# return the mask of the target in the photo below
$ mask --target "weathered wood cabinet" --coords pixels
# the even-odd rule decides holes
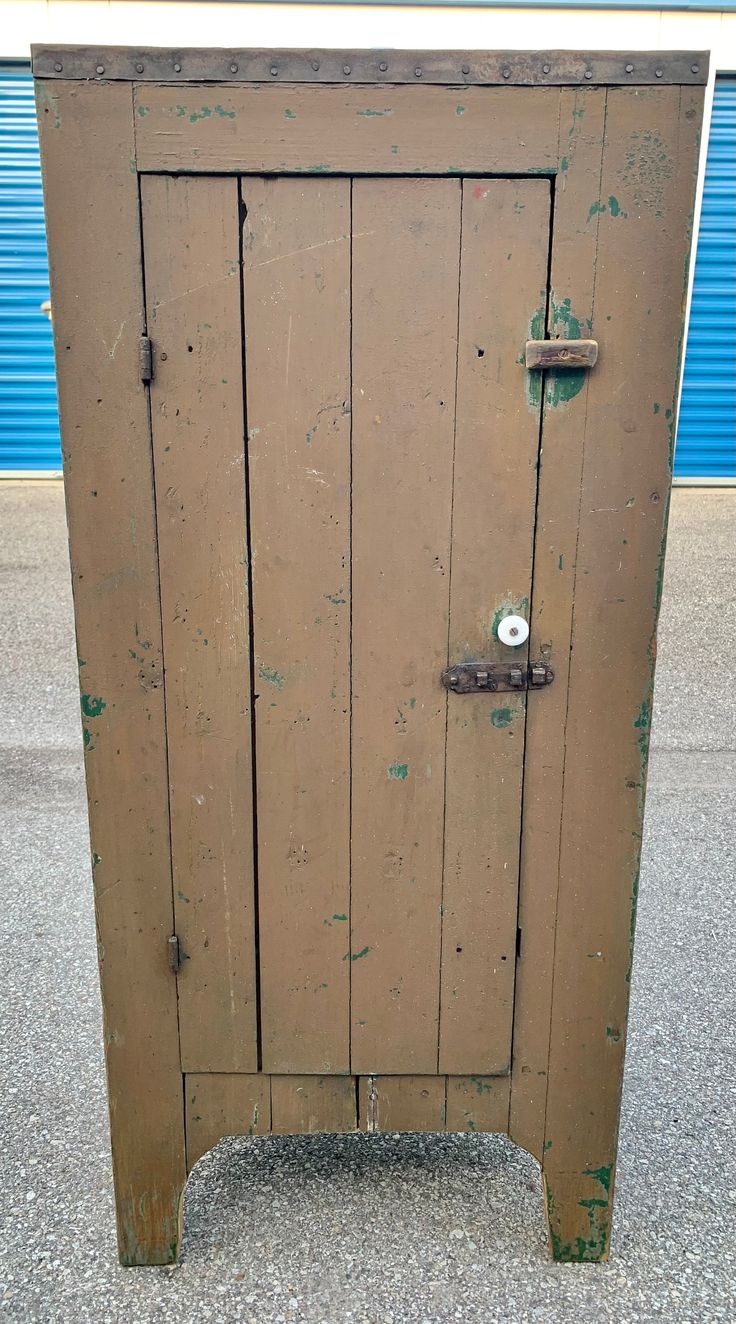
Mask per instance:
[[[129,1265],[176,1258],[180,1199],[188,1168],[223,1135],[359,1130],[504,1131],[539,1158],[544,1174],[552,1250],[558,1259],[600,1260],[608,1249],[660,587],[706,58],[701,55],[58,50],[34,51],[48,225],[121,1253]]]

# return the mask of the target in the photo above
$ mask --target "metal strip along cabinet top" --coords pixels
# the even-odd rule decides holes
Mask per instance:
[[[700,54],[462,53],[110,50],[59,48],[34,51],[49,242],[121,1256],[128,1265],[175,1259],[186,1171],[224,1135],[358,1130],[505,1131],[543,1166],[552,1253],[560,1260],[602,1260],[608,1251],[652,692],[688,258],[707,58]]]

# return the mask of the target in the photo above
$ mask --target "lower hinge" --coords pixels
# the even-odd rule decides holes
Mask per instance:
[[[551,684],[554,678],[553,669],[544,662],[511,662],[495,663],[463,663],[444,669],[441,677],[442,683],[447,689],[459,694],[537,689]]]
[[[141,335],[139,343],[139,354],[140,376],[141,381],[145,383],[150,383],[153,379],[153,349],[151,339],[146,335]]]
[[[179,937],[174,934],[167,939],[168,959],[169,968],[172,974],[178,974],[181,968],[182,960],[182,955]]]

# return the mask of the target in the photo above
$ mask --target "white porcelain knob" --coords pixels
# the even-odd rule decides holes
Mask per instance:
[[[529,635],[529,626],[526,620],[518,615],[510,615],[503,618],[497,626],[497,635],[500,642],[512,647],[517,647],[525,643]]]

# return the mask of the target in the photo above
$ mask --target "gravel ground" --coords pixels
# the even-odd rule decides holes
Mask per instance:
[[[359,1136],[226,1141],[199,1163],[186,1190],[184,1251],[175,1269],[121,1270],[116,1257],[74,654],[62,494],[58,485],[0,485],[0,578],[4,600],[5,682],[0,691],[0,832],[4,859],[1,1023],[5,1097],[0,1124],[3,1226],[0,1236],[0,1301],[8,1319],[125,1324],[151,1321],[340,1324],[425,1324],[458,1320],[481,1324],[597,1320],[706,1324],[736,1321],[734,995],[736,737],[733,646],[736,635],[736,493],[676,490],[666,581],[612,1261],[606,1266],[556,1266],[548,1263],[537,1164],[502,1137]]]

